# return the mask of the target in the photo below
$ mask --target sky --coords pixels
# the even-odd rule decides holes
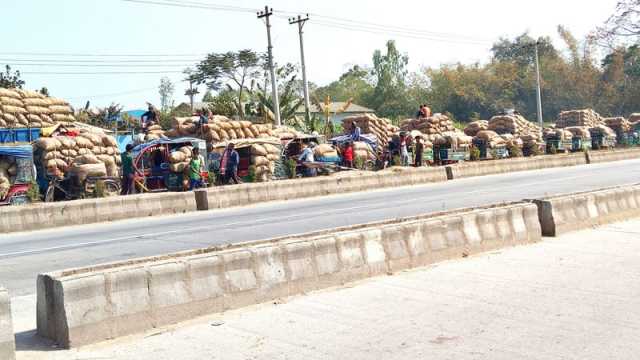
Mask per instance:
[[[64,98],[76,106],[83,106],[89,100],[92,106],[105,106],[115,101],[128,109],[144,108],[146,102],[159,103],[158,86],[162,77],[167,75],[175,84],[174,104],[188,101],[183,92],[188,86],[181,71],[188,66],[193,66],[208,53],[248,49],[267,51],[266,27],[253,10],[264,9],[265,0],[170,0],[181,7],[149,4],[168,0],[142,0],[148,3],[117,0],[0,0],[0,13],[5,14],[0,24],[0,66],[8,64],[21,71],[28,89],[47,87],[53,96]],[[559,24],[565,25],[580,40],[613,13],[617,0],[543,0],[533,1],[511,0],[384,1],[372,0],[272,0],[267,4],[275,11],[271,20],[275,63],[300,63],[298,28],[289,24],[286,17],[310,13],[310,19],[303,28],[308,78],[313,83],[325,85],[336,79],[353,64],[368,65],[375,49],[383,49],[388,40],[395,39],[399,49],[408,55],[410,69],[458,62],[467,63],[488,61],[492,43],[501,37],[514,37],[527,31],[533,36],[551,36],[558,46],[563,46],[555,31]]]

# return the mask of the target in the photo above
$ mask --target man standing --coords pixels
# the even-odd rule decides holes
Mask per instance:
[[[400,136],[400,154],[402,166],[409,166],[408,142],[407,135],[403,133]]]
[[[132,155],[133,145],[127,143],[125,152],[121,154],[122,172],[122,179],[121,194],[126,195],[133,194],[135,191],[134,178],[133,159]]]
[[[422,167],[423,165],[423,160],[424,144],[422,141],[422,137],[420,136],[416,136],[415,141],[416,141],[415,148],[415,161],[414,166],[417,167]]]
[[[192,151],[192,158],[189,167],[190,186],[190,190],[196,189],[202,186],[201,170],[203,165],[202,158],[199,154],[199,149],[195,146]]]
[[[239,162],[240,161],[238,152],[235,150],[235,146],[233,143],[229,143],[223,154],[220,164],[220,174],[223,178],[223,184],[228,184],[232,181],[236,184],[240,184],[241,182],[237,174]]]
[[[303,143],[303,150],[298,160],[300,164],[304,167],[304,177],[315,177],[317,174],[316,169],[311,167],[306,166],[304,163],[311,163],[315,161],[314,156],[313,147],[315,146],[314,142],[309,144]]]

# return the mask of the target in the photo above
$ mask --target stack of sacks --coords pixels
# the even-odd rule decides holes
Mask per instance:
[[[222,116],[214,116],[199,132],[197,124],[200,118],[196,117],[174,118],[172,121],[172,129],[164,134],[170,138],[183,137],[196,137],[201,138],[210,143],[217,143],[230,140],[241,139],[251,139],[276,136],[272,130],[265,126],[258,126],[249,121],[234,121]]]
[[[255,144],[251,145],[251,165],[250,170],[252,170],[255,175],[255,182],[266,182],[270,180],[275,172],[275,162],[280,159],[281,151],[277,146],[267,143],[262,144]]]
[[[583,127],[584,126],[591,128],[603,124],[602,117],[598,113],[591,109],[587,109],[583,110],[564,111],[559,114],[558,119],[556,123],[556,128],[563,128],[577,126]]]
[[[573,137],[573,133],[566,128],[565,129],[559,128],[545,128],[543,131],[543,138],[546,140],[551,140],[568,141],[572,139]]]
[[[269,132],[271,133],[276,137],[282,140],[289,140],[297,138],[301,133],[294,129],[290,127],[286,126],[281,126]]]
[[[583,140],[590,140],[591,138],[591,134],[588,127],[572,126],[574,127],[568,127],[564,129],[572,134],[571,139],[574,137],[579,138]]]
[[[112,136],[101,134],[84,132],[75,137],[62,136],[50,138],[40,138],[34,143],[35,155],[34,161],[46,168],[48,172],[53,174],[58,173],[62,175],[69,170],[74,171],[84,171],[89,168],[96,168],[99,166],[84,166],[91,165],[103,164],[105,169],[104,174],[107,176],[118,176],[121,163],[120,154],[116,141]]]
[[[167,137],[164,130],[163,130],[161,126],[156,124],[157,125],[152,125],[148,127],[147,132],[145,136],[145,141],[150,141],[167,138]]]
[[[332,146],[328,144],[320,144],[313,149],[314,151],[314,156],[316,160],[334,160],[338,158],[339,158],[339,156],[337,150]]]
[[[169,168],[171,172],[178,173],[182,173],[189,168],[189,165],[192,159],[192,148],[188,146],[184,146],[172,152],[169,157],[169,164],[170,162]]]
[[[508,148],[514,147],[522,149],[524,146],[524,141],[519,137],[517,137],[511,134],[503,134],[498,136],[504,141],[505,146],[510,147]]]
[[[17,172],[17,166],[14,159],[11,157],[0,157],[0,199],[5,197],[11,187],[15,181],[15,177]]]
[[[627,120],[623,117],[615,117],[611,118],[605,118],[604,121],[605,125],[613,130],[617,133],[626,133],[630,131],[632,127],[631,122]]]
[[[397,127],[391,124],[390,120],[378,117],[372,114],[365,114],[361,115],[347,117],[343,121],[343,128],[348,134],[353,128],[354,124],[361,128],[362,134],[371,134],[375,136],[378,144],[383,147],[387,145],[393,135],[398,131]]]
[[[476,134],[475,138],[480,140],[487,145],[488,148],[494,148],[506,145],[506,140],[499,135],[495,132],[490,130],[482,130]]]
[[[489,130],[495,131],[497,133],[502,135],[507,134],[513,135],[515,138],[519,138],[525,146],[536,146],[542,143],[542,129],[537,125],[528,121],[522,116],[518,114],[519,115],[504,115],[494,116],[489,122]],[[520,142],[513,142],[514,146]]]
[[[477,120],[479,121],[474,121],[470,123],[465,127],[464,132],[466,135],[474,137],[481,131],[488,130],[488,126],[489,124],[487,120]]]
[[[410,119],[406,120],[401,123],[401,130],[405,131],[418,130],[427,135],[442,134],[446,132],[450,132],[456,130],[452,121],[445,115],[437,113],[428,118],[414,119]]]
[[[434,144],[440,146],[453,149],[457,149],[461,148],[468,147],[472,144],[473,138],[464,134],[463,132],[459,131],[448,131],[443,133],[439,136],[435,138]]]
[[[594,137],[615,138],[616,136],[615,132],[610,128],[604,125],[600,125],[593,127],[589,128],[590,133],[592,138]]]
[[[409,132],[409,136],[414,140],[419,136],[421,137],[425,149],[432,149],[433,147],[433,141],[427,136],[421,133],[420,131],[416,130],[411,130],[413,131]]]
[[[368,160],[373,160],[377,157],[370,145],[365,142],[355,142],[353,143],[354,155],[354,161],[355,159]]]
[[[18,89],[8,89],[0,88],[0,127],[13,128],[34,128],[49,127],[58,122],[67,123],[75,121],[72,110],[68,103],[62,100],[48,97],[36,92]]]

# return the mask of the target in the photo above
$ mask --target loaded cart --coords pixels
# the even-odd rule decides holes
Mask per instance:
[[[32,145],[4,145],[0,147],[0,205],[12,205],[25,204],[30,202],[29,191],[35,179],[35,170],[33,160]]]
[[[180,138],[176,139],[160,139],[138,145],[133,150],[134,181],[138,190],[146,192],[183,191],[188,188],[188,168],[193,154],[192,149],[197,147],[200,154],[205,161],[201,169],[201,176],[205,185],[208,180],[207,150],[205,141],[197,138]]]

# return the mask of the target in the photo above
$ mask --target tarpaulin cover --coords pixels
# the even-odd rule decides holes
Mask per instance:
[[[31,145],[17,145],[15,146],[0,146],[0,156],[12,156],[18,158],[32,158],[33,154],[33,150]]]

